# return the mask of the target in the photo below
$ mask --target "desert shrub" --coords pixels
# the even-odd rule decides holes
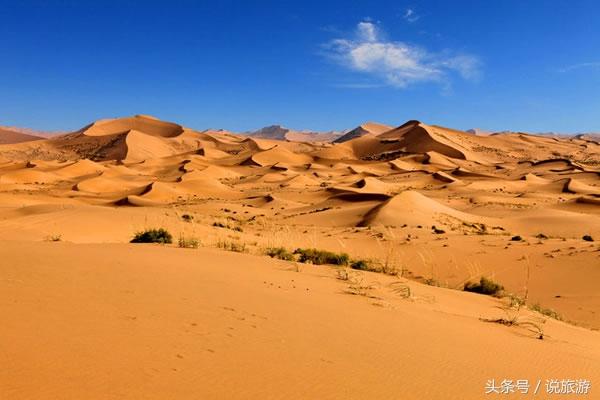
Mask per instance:
[[[186,222],[193,222],[191,221],[195,218],[192,215],[188,214],[184,214],[180,217]]]
[[[531,306],[530,305],[530,309],[537,312],[541,314],[557,320],[562,320],[562,316],[560,314],[553,310],[548,308],[544,308],[539,304],[535,304]]]
[[[345,292],[349,294],[375,298],[370,292],[377,287],[373,284],[369,284],[365,282],[365,277],[360,273],[356,273],[351,276],[350,275],[348,280],[350,284]]]
[[[548,236],[542,233],[540,233],[536,235],[536,238],[541,239],[548,239]]]
[[[585,241],[592,242],[594,241],[591,235],[585,235],[581,238]]]
[[[342,268],[344,269],[338,269],[337,272],[337,279],[345,281],[347,281],[350,279],[350,275],[348,269],[346,268]]]
[[[178,243],[178,247],[183,248],[198,248],[200,244],[199,240],[193,237],[191,237],[187,238],[183,235],[179,237]]]
[[[148,229],[144,231],[137,232],[134,237],[130,242],[133,243],[160,243],[164,244],[168,243],[172,243],[172,235],[168,231],[163,228],[157,229]]]
[[[368,270],[372,269],[368,261],[364,260],[360,259],[362,260],[353,260],[350,265],[351,268],[357,270]]]
[[[430,286],[438,287],[442,287],[442,285],[437,279],[431,278],[427,278],[423,280],[423,283]]]
[[[445,230],[437,228],[435,225],[431,227],[433,228],[432,229],[433,233],[438,234],[444,234],[445,232]]]
[[[213,222],[212,226],[221,228],[230,229],[239,232],[243,232],[243,230],[241,227],[237,226],[232,226],[227,223],[226,224],[221,222]]]
[[[520,235],[516,235],[512,237],[511,236],[511,241],[522,241],[523,239]]]
[[[245,243],[238,242],[225,240],[219,240],[217,243],[217,247],[228,251],[239,252],[246,252],[246,247]]]
[[[286,249],[283,247],[270,247],[272,248],[267,248],[265,252],[270,257],[288,261],[290,261],[294,260],[294,255]]]
[[[304,263],[311,263],[317,265],[327,264],[340,265],[348,265],[350,259],[348,254],[344,253],[335,253],[323,250],[320,250],[312,248],[306,249],[299,248],[294,251],[294,253],[299,255],[298,261]]]
[[[495,295],[500,293],[504,288],[503,286],[485,277],[481,277],[479,282],[469,282],[465,283],[464,287],[464,291],[472,292],[487,295]]]
[[[46,241],[57,242],[62,241],[62,235],[60,234],[51,234],[53,235],[48,235],[45,239]]]
[[[509,294],[508,297],[508,309],[519,309],[525,305],[527,301],[523,298],[513,294]]]

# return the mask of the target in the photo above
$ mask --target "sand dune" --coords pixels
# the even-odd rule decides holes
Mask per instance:
[[[429,227],[434,226],[451,226],[460,225],[465,222],[481,222],[482,218],[478,218],[443,205],[415,191],[404,191],[371,210],[365,216],[359,225],[364,226],[378,225],[390,226],[417,225]]]
[[[116,135],[128,132],[134,130],[154,136],[167,137],[172,137],[180,135],[184,129],[179,125],[162,121],[150,116],[137,115],[133,117],[104,120],[96,122],[85,128],[81,132],[87,136],[99,136]]]
[[[577,180],[572,178],[568,178],[564,185],[563,191],[568,193],[589,194],[600,195],[600,187],[596,187],[588,185]]]
[[[106,167],[102,165],[92,161],[84,159],[85,160],[79,160],[67,166],[54,170],[53,172],[58,175],[68,178],[72,178],[89,175],[99,174],[106,171]]]
[[[292,152],[282,147],[277,146],[277,147],[259,152],[255,154],[251,157],[252,162],[259,166],[268,166],[277,164],[281,162],[298,165],[307,164],[313,161],[309,155],[297,154]]]
[[[345,294],[348,285],[335,278],[335,271],[327,267],[315,268],[299,273],[290,272],[286,263],[259,257],[208,250],[192,252],[154,246],[45,244],[16,243],[12,247],[0,247],[0,256],[13,262],[0,272],[0,291],[6,301],[0,304],[5,323],[0,332],[0,341],[11,343],[2,356],[13,367],[0,373],[0,391],[12,399],[51,398],[103,399],[111,397],[155,399],[177,398],[230,399],[288,398],[353,399],[377,398],[428,399],[484,399],[484,384],[490,376],[514,376],[534,382],[547,376],[581,376],[594,382],[600,378],[600,354],[598,333],[580,329],[555,321],[548,321],[546,329],[552,340],[536,341],[529,332],[483,322],[479,319],[501,317],[496,299],[407,282],[418,301],[404,301],[393,292],[397,285],[391,277],[366,275],[366,282],[379,281],[375,299]],[[487,354],[494,354],[494,363],[490,363]]]
[[[45,184],[55,182],[62,178],[50,172],[46,172],[31,168],[32,169],[22,169],[8,172],[0,176],[0,183],[6,183],[41,184]]]
[[[392,127],[387,125],[381,124],[374,122],[368,122],[351,130],[335,140],[334,139],[334,143],[341,143],[367,135],[372,135],[377,136],[392,129]]]
[[[596,378],[600,359],[596,329],[600,329],[599,265],[600,209],[600,144],[586,140],[521,134],[477,135],[412,120],[395,128],[366,123],[334,143],[290,141],[244,136],[221,130],[198,131],[145,115],[98,121],[75,132],[47,139],[0,145],[0,257],[8,262],[0,273],[1,343],[12,343],[4,352],[9,368],[0,373],[0,393],[16,399],[49,398],[323,398],[481,399],[484,382],[491,377],[568,377]],[[271,260],[265,256],[266,249],[283,247],[289,252],[301,247],[348,253],[352,261],[380,273]],[[527,329],[483,322],[480,318],[502,317],[501,302],[513,297],[528,302],[521,312],[545,326],[547,337],[539,341]],[[198,244],[198,250],[127,244],[137,231],[162,226],[177,240]],[[504,300],[462,292],[464,283],[485,276],[505,286]],[[112,352],[99,353],[109,342]],[[223,248],[251,254],[232,254]],[[559,314],[565,323],[550,318]]]

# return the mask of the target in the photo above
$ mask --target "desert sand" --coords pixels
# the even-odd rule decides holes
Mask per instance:
[[[600,384],[600,143],[582,137],[560,138],[514,133],[482,136],[411,120],[395,128],[372,122],[361,125],[333,143],[262,139],[219,130],[198,131],[146,115],[98,121],[76,132],[42,140],[0,144],[0,308],[0,363],[0,394],[9,399],[209,399],[213,398],[428,399],[482,399],[487,379],[578,379]],[[348,253],[353,260],[365,260],[366,270],[271,259],[265,249],[313,248]],[[174,235],[174,245],[129,244],[135,232],[163,227]],[[505,286],[500,297],[463,292],[464,283],[477,281],[483,276]],[[198,241],[198,249],[177,248],[177,239]],[[520,324],[497,323],[518,317]],[[527,303],[515,310],[514,299]]]

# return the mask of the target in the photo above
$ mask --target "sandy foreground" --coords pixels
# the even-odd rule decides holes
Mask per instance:
[[[483,388],[489,378],[543,380],[573,378],[600,381],[600,333],[553,320],[544,323],[545,339],[539,341],[529,329],[504,326],[480,320],[502,316],[498,300],[484,296],[420,284],[375,273],[360,272],[360,283],[339,280],[334,267],[302,265],[298,271],[294,264],[263,257],[207,249],[191,250],[161,247],[157,245],[3,242],[0,251],[0,314],[3,322],[0,326],[0,391],[6,399],[216,399],[229,398],[310,399],[486,399]],[[372,286],[367,295],[349,294],[355,286]],[[403,298],[397,289],[405,285],[413,292],[410,299]],[[524,311],[523,318],[538,318]]]
[[[557,138],[514,133],[480,136],[412,120],[396,128],[373,123],[363,124],[333,143],[258,139],[215,130],[197,131],[145,115],[98,121],[70,134],[35,141],[0,134],[0,205],[0,399],[451,399],[528,398],[523,393],[485,395],[487,380],[529,380],[531,393],[539,381],[538,399],[570,396],[545,394],[546,379],[591,381],[591,393],[572,398],[597,398],[600,370],[600,143],[583,138]],[[270,259],[268,249],[312,248],[347,254],[354,261],[361,260],[365,270]],[[135,232],[164,227],[174,235],[172,245],[129,244]],[[478,281],[483,276],[505,287],[500,299],[462,291],[465,283]],[[195,246],[178,249],[178,242]]]

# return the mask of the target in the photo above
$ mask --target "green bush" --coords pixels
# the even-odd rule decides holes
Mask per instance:
[[[283,247],[272,247],[266,249],[266,254],[271,257],[283,260],[290,261],[294,260],[294,255],[286,249]]]
[[[150,229],[136,233],[134,237],[130,242],[133,243],[160,243],[164,244],[168,243],[172,243],[172,235],[168,231],[163,228],[157,229]]]
[[[495,295],[501,292],[504,288],[503,286],[491,280],[484,277],[481,277],[478,283],[469,282],[465,283],[464,287],[464,291],[472,292],[487,295]]]
[[[365,270],[363,271],[369,270],[371,269],[369,264],[368,261],[364,260],[353,260],[350,266],[352,269],[359,270]]]
[[[318,250],[313,248],[307,249],[298,248],[293,253],[299,255],[298,261],[302,263],[311,263],[317,265],[327,264],[340,265],[348,265],[350,258],[348,254],[344,253],[335,253],[323,250]]]

